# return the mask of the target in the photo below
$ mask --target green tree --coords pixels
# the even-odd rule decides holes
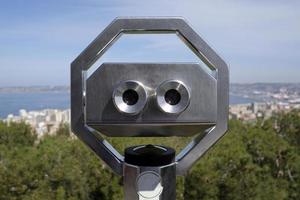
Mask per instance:
[[[229,131],[225,137],[216,145],[194,166],[185,179],[178,177],[177,186],[177,200],[228,199],[232,200],[257,199],[277,199],[281,200],[288,199],[296,200],[300,199],[300,185],[299,110],[294,112],[277,114],[268,120],[259,119],[255,124],[248,124],[234,120],[230,121]],[[121,178],[115,175],[85,145],[81,141],[70,136],[69,126],[65,124],[61,125],[56,135],[48,135],[38,142],[35,134],[26,123],[15,123],[7,124],[0,121],[0,200],[36,200],[40,199],[75,200],[79,199],[100,200],[123,199]],[[161,144],[175,147],[178,152],[190,138],[184,139],[175,137],[161,142],[161,138],[108,138],[113,145],[120,151],[126,147],[134,144],[144,144],[148,143]]]
[[[300,111],[298,110],[293,110],[293,111],[286,113],[279,113],[274,115],[271,120],[275,126],[275,129],[277,133],[285,139],[291,144],[297,146],[295,147],[300,147]]]
[[[32,146],[36,140],[36,135],[32,130],[29,125],[25,124],[24,122],[20,123],[16,123],[12,122],[8,124],[4,122],[0,121],[0,145],[4,145],[8,147],[14,148],[16,145],[19,146]]]
[[[299,188],[299,181],[294,178],[300,174],[300,169],[294,166],[295,162],[299,163],[299,156],[296,152],[294,147],[292,146],[275,132],[272,127],[268,127],[265,123],[259,122],[254,125],[247,125],[237,121],[230,121],[230,132],[206,155],[197,164],[190,173],[186,179],[185,186],[185,199],[268,199],[299,199],[300,191],[296,191],[295,185]],[[289,169],[293,172],[293,180],[289,175]]]
[[[58,130],[56,131],[56,135],[59,136],[69,136],[71,135],[70,126],[68,123],[61,123],[59,126]]]

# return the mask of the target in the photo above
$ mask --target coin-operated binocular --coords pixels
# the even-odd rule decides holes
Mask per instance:
[[[228,113],[228,91],[229,85],[228,68],[224,61],[220,58],[182,18],[117,18],[71,63],[71,123],[73,132],[87,145],[116,173],[124,177],[125,199],[130,200],[148,199],[159,200],[175,200],[176,194],[176,175],[184,175],[187,171],[207,150],[223,136],[227,129]],[[87,78],[87,71],[103,53],[124,33],[173,33],[178,35],[206,66],[199,63],[103,63],[92,75]],[[100,134],[112,137],[119,136],[152,137],[188,136],[194,136],[193,140],[176,156],[173,148],[154,144],[134,146],[126,149],[124,155],[119,154]]]

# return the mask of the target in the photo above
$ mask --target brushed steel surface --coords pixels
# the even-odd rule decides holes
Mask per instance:
[[[196,64],[180,64],[176,63],[172,64],[167,63],[161,64],[155,63],[104,63],[88,78],[86,88],[86,124],[105,134],[111,136],[128,136],[128,134],[136,136],[145,136],[145,129],[156,123],[156,127],[151,132],[152,136],[166,136],[181,135],[186,136],[198,133],[204,128],[202,126],[215,125],[217,116],[216,87],[216,80],[202,69],[200,65]],[[147,104],[143,111],[139,115],[129,116],[117,110],[112,102],[112,93],[115,87],[126,80],[134,80],[143,84],[147,91],[148,95]],[[167,80],[175,79],[184,83],[189,89],[191,94],[189,98],[190,102],[187,108],[181,113],[171,115],[161,110],[157,104],[156,93],[156,89]],[[176,131],[172,134],[173,129],[171,125],[177,126],[186,124],[184,123],[189,123],[189,126],[195,125],[193,132],[188,132]],[[127,134],[127,130],[121,130],[115,133],[115,126],[119,124],[126,124],[131,127],[132,132]],[[101,129],[101,125],[110,124],[110,126],[106,126],[104,133]],[[110,127],[113,131],[108,131]],[[161,130],[156,131],[161,127]],[[140,126],[142,123],[144,127]],[[167,126],[164,124],[170,124]]]
[[[212,123],[191,123],[173,124],[169,123],[169,124],[163,123],[165,124],[160,124],[100,124],[89,124],[89,126],[97,130],[101,130],[101,134],[102,133],[111,137],[153,137],[154,134],[156,137],[160,137],[179,136],[191,136],[196,134],[201,135],[205,134],[207,129],[211,128],[216,124]]]

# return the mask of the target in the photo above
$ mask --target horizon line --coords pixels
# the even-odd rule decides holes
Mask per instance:
[[[71,86],[66,84],[62,85],[52,85],[48,84],[50,85],[34,85],[22,86],[18,85],[10,86],[0,86],[0,88],[22,88],[39,87],[69,87]],[[230,82],[230,84],[242,84],[246,85],[257,84],[300,84],[300,80],[299,82]]]

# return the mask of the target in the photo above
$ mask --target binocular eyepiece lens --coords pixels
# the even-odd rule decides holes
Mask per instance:
[[[122,96],[124,102],[128,105],[135,105],[138,101],[139,97],[138,93],[134,90],[133,89],[129,89],[125,91]]]
[[[159,107],[163,112],[171,114],[178,114],[182,112],[188,107],[190,100],[190,94],[188,89],[183,82],[182,82],[178,80],[171,80],[164,82],[158,87],[156,91],[156,95],[157,103]]]
[[[171,89],[166,92],[164,97],[166,102],[171,105],[177,105],[180,101],[181,100],[181,96],[179,92],[175,89]]]
[[[126,114],[135,115],[141,112],[143,109],[147,101],[147,95],[146,91],[144,87],[140,82],[136,81],[128,80],[129,81],[120,82],[114,90],[112,98],[115,106],[119,112]]]
[[[136,115],[140,113],[144,108],[146,104],[148,96],[143,84],[137,81],[128,80],[123,82],[119,83],[114,90],[112,98],[114,104],[118,111],[125,114]],[[159,107],[163,112],[173,114],[178,114],[184,111],[188,107],[190,100],[190,94],[188,89],[183,82],[176,80],[170,80],[162,83],[156,90],[156,97],[157,103]]]

